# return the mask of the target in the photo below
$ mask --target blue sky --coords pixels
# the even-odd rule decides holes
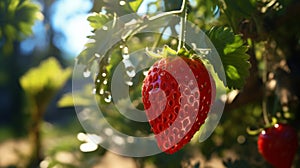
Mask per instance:
[[[56,35],[54,38],[55,45],[69,58],[73,58],[77,56],[82,50],[87,40],[86,36],[90,35],[92,30],[87,19],[89,12],[92,7],[92,0],[56,0],[50,9],[51,17],[51,23],[55,31],[61,33]],[[30,38],[24,41],[21,45],[22,49],[25,53],[29,53],[35,46],[42,47],[48,43],[44,42],[47,41],[46,37],[42,35],[46,32],[46,28],[41,21],[36,23],[33,29],[35,36],[34,38]],[[147,4],[157,0],[144,0],[139,10],[140,11],[146,11]],[[193,4],[196,1],[192,0]]]
[[[74,58],[80,53],[84,46],[87,41],[86,36],[91,34],[91,28],[87,19],[89,12],[92,7],[92,0],[56,0],[53,4],[50,9],[50,22],[55,32],[59,32],[54,36],[54,42],[57,47],[62,51],[67,58]],[[21,44],[21,50],[26,54],[30,54],[34,48],[43,48],[47,46],[49,40],[46,34],[47,25],[44,24],[43,21],[37,21],[33,28],[34,36],[25,40]]]
[[[87,40],[86,36],[91,34],[91,28],[88,23],[87,18],[88,14],[92,7],[92,1],[88,0],[57,0],[51,8],[51,13],[53,13],[52,17],[51,22],[55,31],[61,32],[63,36],[59,35],[55,36],[55,42],[56,46],[60,48],[64,52],[72,57],[76,57],[80,52],[83,48]]]

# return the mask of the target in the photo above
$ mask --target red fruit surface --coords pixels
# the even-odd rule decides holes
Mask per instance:
[[[142,93],[142,98],[146,114],[157,142],[159,148],[166,153],[171,154],[177,151],[190,141],[194,134],[199,130],[200,126],[204,123],[211,106],[212,98],[212,93],[215,94],[215,87],[210,86],[212,85],[211,78],[207,70],[200,59],[190,59],[186,57],[176,57],[174,58],[164,58],[154,63],[143,82]]]
[[[292,163],[297,150],[298,145],[297,134],[294,128],[288,125],[284,124],[275,124],[275,126],[266,129],[260,133],[258,140],[258,149],[261,154],[265,159],[267,161],[276,168],[291,168]]]

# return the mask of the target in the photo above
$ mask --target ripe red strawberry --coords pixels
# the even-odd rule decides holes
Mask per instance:
[[[181,57],[170,57],[164,58],[154,63],[143,82],[142,93],[142,98],[146,114],[157,142],[159,148],[166,153],[171,154],[177,151],[190,141],[194,134],[199,130],[200,126],[204,123],[210,108],[212,100],[212,92],[213,92],[211,84],[211,78],[207,70],[200,59],[190,59],[183,56]]]
[[[292,163],[297,150],[298,145],[297,134],[293,127],[290,126],[285,124],[275,124],[275,126],[266,129],[260,133],[258,140],[258,150],[267,161],[276,168],[291,168]]]

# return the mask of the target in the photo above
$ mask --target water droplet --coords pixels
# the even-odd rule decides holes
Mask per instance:
[[[124,54],[122,55],[123,59],[127,60],[128,58],[129,60],[130,55],[128,54]]]
[[[114,132],[113,131],[111,128],[106,128],[105,127],[104,132],[107,136],[112,136]]]
[[[129,86],[133,86],[132,78],[128,76],[124,76],[124,83]]]
[[[125,140],[121,137],[119,136],[116,136],[116,135],[112,137],[112,139],[117,145],[121,145],[120,146],[125,144]]]
[[[99,94],[102,95],[104,94],[104,89],[100,89]]]
[[[122,6],[123,6],[127,3],[126,2],[122,0],[118,3]]]
[[[95,57],[100,58],[100,55],[97,53],[95,53]]]
[[[105,91],[105,95],[104,100],[106,103],[110,103],[112,98],[110,92],[109,91]]]
[[[104,85],[107,85],[108,82],[106,78],[103,82]]]
[[[133,86],[133,82],[131,81],[126,81],[125,84],[127,84],[129,86]]]
[[[83,152],[91,152],[97,150],[98,146],[97,144],[90,142],[86,142],[88,143],[84,143],[80,145],[80,150]]]
[[[84,133],[81,132],[77,134],[77,139],[80,141],[86,141],[87,137],[88,136]]]
[[[91,142],[97,144],[99,144],[103,142],[103,138],[102,137],[95,134],[87,134],[88,140],[87,142]]]
[[[97,78],[96,83],[100,83],[100,79],[98,79]]]
[[[108,28],[107,26],[103,26],[102,28],[105,32],[106,30],[107,32]]]
[[[102,77],[106,77],[108,75],[106,73],[102,73]]]
[[[132,62],[128,59],[123,59],[122,61],[124,64],[125,68],[132,67],[133,67],[133,66]]]
[[[126,45],[123,49],[123,54],[129,54],[129,49]]]
[[[83,76],[86,78],[90,77],[91,73],[91,71],[90,70],[86,68],[83,73]]]
[[[111,97],[112,99],[111,94],[109,91],[105,91],[103,96],[104,98],[104,100],[106,103],[110,103],[111,101]]]
[[[146,76],[147,76],[149,71],[143,71],[143,75]]]
[[[204,56],[208,55],[211,51],[211,49],[207,48],[199,48],[198,50],[202,56]]]
[[[128,76],[128,77],[132,78],[135,77],[136,73],[134,69],[130,69],[132,70],[127,70],[126,73]]]
[[[95,88],[92,90],[92,94],[96,94],[97,89]]]
[[[135,140],[134,137],[130,136],[128,137],[127,138],[127,142],[130,143],[134,143]]]

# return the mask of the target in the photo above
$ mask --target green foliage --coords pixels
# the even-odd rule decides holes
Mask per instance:
[[[129,4],[130,6],[133,11],[133,12],[137,12],[137,11],[142,3],[144,1],[142,0],[130,0]]]
[[[240,89],[244,86],[246,78],[249,76],[249,72],[250,64],[248,60],[251,57],[247,53],[248,47],[244,45],[244,43],[240,35],[235,35],[230,28],[224,27],[214,27],[206,33],[216,48],[221,58],[226,75],[226,80],[227,84],[230,89]]]
[[[0,43],[0,45],[1,49],[4,54],[9,54],[12,52],[13,48],[13,42],[22,40],[23,39],[33,34],[31,29],[37,19],[42,19],[42,15],[40,12],[40,7],[29,0],[3,0],[1,1],[0,2],[0,41],[4,42],[2,47]]]
[[[249,76],[253,79],[249,74],[250,64],[250,56],[259,63],[252,66],[258,66],[264,64],[263,59],[257,59],[256,48],[249,48],[256,45],[256,42],[263,41],[271,37],[282,44],[287,45],[286,51],[276,50],[277,54],[281,52],[280,59],[286,57],[282,53],[290,50],[288,41],[297,41],[299,49],[299,32],[296,31],[298,27],[295,22],[284,24],[285,19],[290,19],[282,15],[287,9],[286,5],[290,4],[292,0],[268,0],[264,1],[260,0],[248,0],[244,1],[234,0],[195,0],[188,11],[188,19],[199,27],[208,30],[207,34],[218,52],[221,58],[225,72],[227,85],[229,89],[243,89]],[[224,166],[229,167],[265,167],[264,159],[254,156],[258,156],[256,149],[256,139],[247,134],[246,129],[250,126],[256,128],[262,126],[262,111],[260,99],[251,99],[248,103],[247,92],[246,95],[240,94],[235,100],[238,104],[232,103],[234,107],[229,107],[222,118],[220,123],[211,137],[201,144],[197,142],[191,142],[190,144],[198,148],[209,160],[213,153],[218,153],[219,156],[225,157],[223,151],[229,149],[237,155],[237,160],[230,160],[224,161]],[[108,54],[100,54],[100,58],[95,56],[96,51],[94,48],[105,42],[108,33],[95,32],[95,35],[90,37],[93,40],[97,39],[98,41],[87,44],[87,48],[78,58],[80,62],[88,67],[91,62],[98,59],[102,68],[96,79],[101,75],[102,71],[107,74],[106,79],[111,77],[109,74],[113,72],[115,65],[121,62],[122,49],[119,49],[120,46],[127,46],[132,50],[144,45],[148,46],[146,35],[138,35],[134,34],[140,25],[147,27],[151,25],[151,17],[141,17],[137,18],[138,24],[135,24],[131,27],[125,27],[120,30],[124,34],[132,34],[137,42],[136,44],[126,39],[120,43],[116,44]],[[138,11],[138,5],[135,9],[130,3],[139,1],[126,1],[127,5],[124,5],[122,12],[116,11],[110,7],[116,2],[107,2],[103,6],[108,7],[106,16],[96,15],[88,19],[94,29],[100,30],[104,24],[111,20],[120,16],[128,11],[128,6],[129,3],[133,11]],[[131,129],[139,126],[135,123],[128,121],[109,105],[105,103],[105,106],[101,106],[105,112],[107,119],[114,127],[123,132],[130,133],[135,132]],[[166,0],[162,1],[156,1],[147,5],[149,6],[154,5],[158,11],[160,10],[171,11],[179,9],[181,1]],[[131,100],[138,100],[141,78],[137,80],[133,79],[135,88],[130,88]],[[159,167],[167,164],[157,161],[164,158],[168,163],[173,162],[166,159],[166,156],[161,155],[157,155],[146,159]],[[176,49],[176,43],[170,42],[174,39],[160,39],[161,37],[155,35],[151,37],[160,41],[156,44],[166,44]],[[259,74],[254,74],[258,79],[249,82],[254,86],[250,92],[261,88],[260,78]],[[261,55],[263,57],[265,53],[265,45],[262,46]],[[284,6],[281,8],[276,8],[278,3]],[[285,37],[296,37],[296,39],[288,39]],[[115,31],[113,28],[105,32]],[[276,46],[275,41],[270,47]],[[178,161],[173,167],[179,166]],[[248,46],[245,40],[252,44]],[[293,29],[294,34],[288,31]],[[244,98],[239,102],[240,96]],[[121,6],[117,4],[117,9]],[[190,150],[185,148],[183,151]],[[269,32],[266,30],[275,30]],[[149,132],[142,132],[146,134]]]
[[[102,28],[102,26],[106,23],[111,20],[112,16],[110,14],[96,13],[95,12],[91,14],[87,19],[90,23],[90,25],[94,30],[98,30],[98,29]]]
[[[197,0],[196,3],[196,5],[191,8],[190,13],[192,13],[193,14],[189,15],[189,20],[195,24],[196,24],[201,28],[210,24],[218,19],[220,10],[220,1],[218,0]]]
[[[106,1],[100,0],[102,1],[94,1],[94,4],[97,9],[96,11],[100,11],[104,9],[105,9],[106,12],[112,14],[117,14],[118,16],[122,16],[127,14],[131,14],[137,11],[143,0],[124,0],[118,1],[112,0]]]
[[[84,64],[88,66],[91,66],[92,61],[96,58],[95,54],[97,53],[99,54],[103,54],[97,52],[97,47],[103,46],[105,40],[108,41],[112,38],[111,35],[113,35],[107,31],[108,27],[103,28],[103,26],[109,22],[110,22],[110,26],[112,29],[113,25],[110,21],[116,18],[111,15],[112,14],[94,13],[88,17],[88,21],[89,21],[91,26],[94,30],[93,29],[94,34],[93,35],[88,37],[92,41],[85,44],[85,49],[81,52],[77,58],[78,59],[78,63]]]
[[[251,17],[255,9],[253,6],[253,4],[248,0],[243,1],[237,0],[224,0],[224,1],[226,4],[226,11],[231,12],[232,12],[231,15],[238,16],[238,14],[241,18],[244,17]]]
[[[245,19],[251,19],[253,15],[256,15],[256,11],[255,6],[256,0],[252,1],[248,0],[243,1],[237,0],[224,0],[225,6],[223,7],[223,11],[226,16],[227,21],[235,32],[237,32],[241,22]]]
[[[250,55],[246,54],[248,49],[240,35],[235,35],[230,28],[220,27],[215,27],[208,31],[208,35],[218,51],[221,57],[225,71],[228,87],[231,89],[241,89],[245,83],[245,79],[249,76],[249,72],[250,64],[248,60]],[[98,53],[96,48],[108,42],[106,36],[113,36],[110,32],[114,32],[115,27],[111,26],[107,27],[112,30],[101,30],[104,24],[115,18],[110,14],[94,13],[87,19],[90,21],[90,25],[94,28],[95,35],[88,37],[94,41],[86,44],[86,49],[82,51],[78,57],[77,56],[79,63],[87,65],[87,70],[90,66],[90,63],[97,58],[95,57],[95,53]],[[134,33],[134,28],[141,26],[139,25],[142,20],[131,28],[126,29],[125,27],[123,30],[123,34],[129,34]],[[215,2],[205,3],[205,5],[209,4],[213,9],[217,9],[217,4],[219,3]],[[212,10],[205,15],[210,15],[211,19],[214,15]],[[116,19],[112,24],[118,24]],[[166,3],[170,3],[172,1],[163,1]]]
[[[64,94],[62,98],[58,101],[58,106],[61,107],[70,107],[74,106],[73,96],[74,97],[78,97],[76,98],[80,100],[76,101],[81,103],[79,104],[75,104],[78,106],[86,106],[91,105],[91,101],[92,101],[90,98],[91,90],[93,89],[92,86],[87,85],[89,86],[86,87],[82,90],[75,92],[77,91],[74,91],[71,93]]]
[[[62,69],[58,62],[55,58],[50,58],[44,61],[37,67],[32,68],[25,74],[20,78],[20,82],[21,86],[24,90],[27,95],[27,100],[29,104],[30,109],[30,115],[31,119],[29,124],[30,142],[31,147],[32,147],[28,163],[25,167],[35,167],[39,164],[37,161],[41,155],[41,146],[42,142],[40,134],[41,124],[43,120],[43,116],[47,108],[53,97],[59,89],[61,89],[69,77],[71,73],[71,68]]]
[[[21,77],[20,82],[22,87],[25,91],[27,93],[32,96],[35,96],[41,94],[46,96],[47,95],[51,95],[51,93],[56,91],[61,88],[69,77],[71,73],[71,69],[70,68],[64,69],[63,70],[56,59],[51,57],[47,60],[43,61],[38,67],[32,68],[24,75]]]

